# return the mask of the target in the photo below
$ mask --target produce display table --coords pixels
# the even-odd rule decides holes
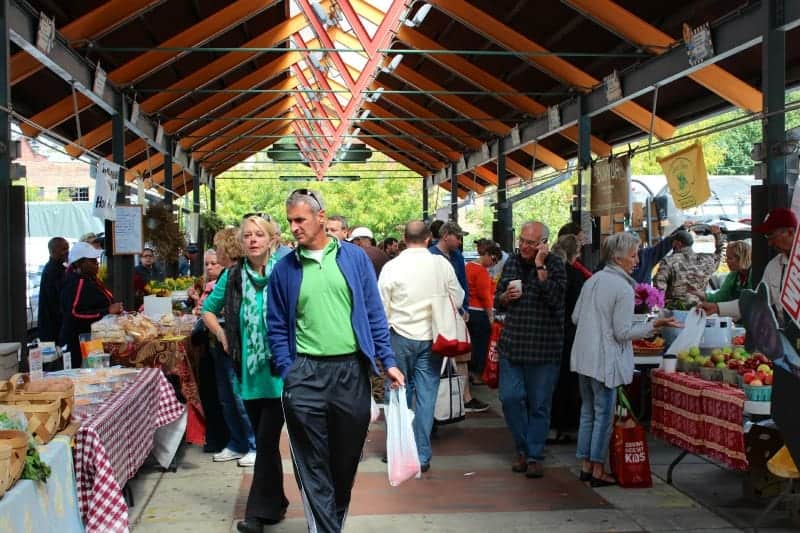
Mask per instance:
[[[197,364],[189,337],[185,336],[160,337],[159,338],[141,343],[126,343],[103,342],[104,350],[111,355],[111,363],[134,368],[160,368],[167,374],[176,376],[179,381],[181,394],[185,399],[188,406],[188,419],[186,440],[190,443],[200,445],[204,444],[205,434],[205,421],[194,370]]]
[[[66,436],[57,436],[46,445],[37,447],[41,458],[51,469],[51,475],[45,483],[28,480],[19,480],[0,500],[0,531],[7,532],[48,531],[70,533],[84,531],[77,503],[72,455],[70,448],[71,437]]]
[[[178,402],[173,389],[160,370],[148,368],[141,370],[133,381],[111,396],[94,414],[86,415],[76,412],[81,424],[75,435],[74,448],[75,475],[79,508],[87,532],[122,532],[128,530],[128,509],[122,494],[122,488],[141,466],[153,448],[157,429],[179,420],[185,411],[184,406]]]
[[[669,467],[666,482],[671,483],[672,470],[687,453],[708,457],[735,470],[747,470],[748,463],[745,451],[744,432],[744,410],[745,396],[742,390],[720,382],[712,382],[684,373],[667,373],[655,369],[651,372],[652,388],[652,409],[651,428],[653,435],[684,450]]]

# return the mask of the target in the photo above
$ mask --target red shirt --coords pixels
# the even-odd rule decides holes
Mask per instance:
[[[469,291],[469,307],[478,309],[491,310],[493,307],[493,282],[486,268],[479,264],[474,262],[470,262],[465,265],[467,282]]]
[[[572,265],[573,267],[582,273],[585,279],[589,279],[592,275],[592,272],[585,267],[579,260],[576,260]]]

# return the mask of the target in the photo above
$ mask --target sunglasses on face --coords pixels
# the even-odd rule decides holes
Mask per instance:
[[[302,189],[297,189],[293,191],[290,195],[290,197],[297,195],[309,196],[315,201],[319,209],[323,210],[322,204],[313,191],[305,188],[300,188]]]

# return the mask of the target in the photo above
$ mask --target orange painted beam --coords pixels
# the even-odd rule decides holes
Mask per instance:
[[[419,142],[435,149],[451,161],[457,161],[461,155],[460,152],[454,150],[442,142],[434,138],[427,136],[425,132],[406,121],[398,120],[392,120],[390,125],[406,134],[416,137]],[[380,118],[394,118],[394,115],[378,105],[374,103],[367,103],[362,107],[369,110],[373,116]]]
[[[406,151],[410,157],[415,158],[428,164],[437,170],[444,168],[446,164],[427,152],[422,151],[422,149],[404,140],[396,138],[384,138],[383,142],[396,148]],[[391,135],[390,131],[374,122],[360,124],[362,131],[367,131],[372,134],[377,135]]]
[[[611,0],[564,0],[565,3],[614,33],[654,54],[659,55],[669,50],[678,41]],[[687,76],[696,82],[736,106],[754,113],[763,111],[763,97],[761,92],[717,65],[710,65]]]
[[[204,86],[254,58],[258,53],[230,52],[213,61],[207,65],[170,86],[169,90],[180,89],[196,89]],[[283,41],[307,25],[307,21],[302,13],[277,25],[255,38],[241,45],[242,48],[248,48],[271,47]],[[140,103],[143,113],[151,113],[160,110],[179,99],[183,95],[170,92],[156,94]]]
[[[478,166],[473,170],[478,176],[487,181],[493,185],[498,185],[498,178],[496,174],[492,172],[488,169],[482,166]]]
[[[287,111],[293,104],[292,99],[273,93],[260,93],[231,110],[228,116],[241,117],[243,121],[247,122],[249,117],[268,118],[272,116],[278,116]],[[187,151],[191,150],[202,142],[206,142],[203,138],[212,136],[217,133],[224,133],[224,130],[236,124],[234,121],[223,119],[210,121],[192,132],[193,138],[184,138],[179,141],[182,148]],[[274,111],[274,115],[266,114],[266,111]],[[264,106],[268,106],[265,110],[257,111]],[[258,122],[263,125],[263,120]]]
[[[499,135],[505,135],[510,131],[510,127],[458,96],[446,94],[432,94],[431,97],[440,101],[457,112],[469,118],[476,119],[474,123],[482,128]],[[421,90],[434,91],[447,91],[447,89],[424,77],[414,70],[406,66],[401,63],[395,70],[393,74],[398,77]]]
[[[521,146],[520,149],[531,156],[535,156],[538,160],[559,171],[566,169],[568,165],[567,161],[548,149],[539,144],[534,143]]]
[[[446,54],[431,54],[429,58],[471,83],[488,91],[507,94],[495,95],[494,97],[503,100],[517,109],[532,116],[540,115],[546,112],[547,107],[530,97],[520,94],[508,94],[518,92],[516,88],[504,82],[459,56]],[[443,51],[447,49],[420,32],[406,26],[401,26],[397,37],[409,46],[422,50],[434,50]],[[611,146],[596,137],[592,136],[590,140],[592,149],[597,154],[603,156],[611,155]],[[577,127],[571,127],[569,132],[565,131],[560,132],[561,135],[577,143]]]
[[[532,178],[533,176],[532,170],[517,162],[511,158],[507,156],[505,160],[506,169],[510,171],[521,179],[526,180]]]
[[[509,50],[548,52],[550,51],[494,18],[465,0],[430,0],[430,3],[453,18],[458,20],[480,34]],[[585,92],[601,82],[562,58],[552,55],[541,56],[528,56],[524,59],[553,78]],[[634,102],[628,101],[616,105],[611,111],[615,113],[646,132],[650,131],[650,112]],[[670,138],[674,133],[675,127],[657,116],[654,122],[654,135],[660,139]]]
[[[448,191],[448,192],[452,190],[451,189],[450,181],[446,181],[439,183],[438,186]],[[458,187],[457,196],[462,199],[467,197],[468,194],[466,190],[465,192],[461,187]]]
[[[276,2],[274,0],[237,0],[237,1],[159,45],[165,47],[185,47],[201,45],[262,11]],[[108,73],[107,79],[118,86],[129,85],[157,71],[188,52],[156,52],[152,51],[141,55]],[[35,122],[45,128],[52,128],[72,117],[74,108],[73,99],[69,96],[52,105],[43,112],[47,114]],[[237,55],[245,62],[249,54],[232,53],[225,55]],[[143,102],[140,109],[145,113],[152,113],[152,109],[147,108]],[[180,95],[169,93],[169,98],[178,99]],[[79,105],[88,99],[80,95]]]
[[[225,149],[204,157],[203,162],[207,167],[212,167],[217,164],[222,163],[228,160],[236,160],[241,161],[253,155],[252,153],[245,153],[244,151],[249,149],[251,145],[256,144],[259,139],[245,138],[236,140],[225,147]],[[275,121],[266,124],[253,130],[251,135],[266,135],[281,134],[277,132],[288,131],[291,126],[291,122],[282,122]]]
[[[66,25],[56,30],[72,47],[80,41],[98,39],[143,13],[164,2],[166,0],[109,0]],[[20,51],[12,56],[10,60],[10,82],[12,86],[19,83],[44,68],[42,64],[27,53]]]
[[[239,154],[232,154],[223,162],[206,168],[210,173],[216,176],[219,175],[226,170],[235,166],[253,155],[254,153],[262,151],[279,140],[275,137],[270,139],[263,139],[257,140],[252,144],[247,147],[247,151]],[[274,134],[279,135],[287,134],[291,132],[291,125],[286,125],[281,128],[274,130]]]
[[[470,176],[463,174],[457,176],[457,181],[459,185],[468,189],[474,191],[478,193],[482,193],[485,191],[486,187],[478,182]]]
[[[198,143],[191,147],[193,157],[197,160],[206,159],[209,154],[235,141],[238,136],[247,135],[265,125],[267,123],[257,120],[262,118],[279,117],[285,113],[294,105],[290,98],[283,97],[282,99],[253,116],[254,120],[249,120],[245,119],[241,124],[227,130],[221,132],[224,136],[217,137],[202,143]],[[278,121],[273,122],[284,125],[288,122]]]
[[[417,163],[413,160],[405,156],[393,153],[396,152],[393,148],[374,138],[370,137],[361,137],[360,140],[374,149],[383,153],[395,161],[405,166],[409,169],[417,173],[421,176],[426,176],[431,174],[430,170]]]

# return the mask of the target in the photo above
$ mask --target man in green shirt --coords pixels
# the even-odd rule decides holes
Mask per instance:
[[[327,235],[323,200],[318,192],[300,189],[291,194],[286,203],[288,220],[298,245],[297,250],[276,264],[269,281],[267,314],[268,338],[273,357],[271,361],[274,373],[284,378],[283,405],[298,485],[302,493],[310,531],[341,532],[349,504],[352,487],[365,440],[370,418],[370,391],[369,369],[377,373],[375,359],[379,359],[394,387],[403,385],[403,374],[398,370],[390,343],[388,326],[378,291],[374,270],[368,257],[359,247]]]

